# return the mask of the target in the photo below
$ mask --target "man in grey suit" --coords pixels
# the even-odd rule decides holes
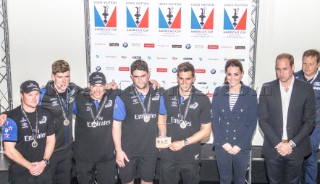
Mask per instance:
[[[277,56],[275,69],[278,79],[265,84],[262,87],[259,99],[259,124],[264,134],[264,141],[262,150],[262,154],[265,158],[266,169],[268,178],[270,184],[281,183],[288,183],[292,184],[300,182],[301,171],[304,157],[311,153],[311,146],[309,137],[309,133],[313,130],[315,119],[315,100],[314,92],[310,84],[296,79],[293,77],[294,65],[294,59],[292,55],[284,53]]]

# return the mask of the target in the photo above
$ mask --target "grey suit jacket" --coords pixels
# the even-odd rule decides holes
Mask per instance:
[[[315,126],[315,99],[314,92],[311,84],[295,79],[293,86],[287,117],[287,129],[288,139],[296,143],[296,147],[293,149],[292,156],[296,158],[300,157],[304,157],[311,153],[311,147],[309,135]],[[262,155],[266,157],[274,157],[277,153],[275,149],[276,145],[282,141],[283,124],[282,113],[281,96],[279,80],[275,80],[264,84],[261,90],[259,101],[259,125],[264,134],[264,139],[262,151]]]

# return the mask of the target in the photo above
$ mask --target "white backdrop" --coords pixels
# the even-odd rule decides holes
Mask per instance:
[[[85,86],[87,81],[86,72],[85,41],[84,2],[80,0],[8,0],[8,10],[10,45],[10,50],[13,86],[13,97],[14,107],[20,103],[19,98],[19,86],[21,82],[27,79],[34,79],[43,84],[50,78],[50,67],[52,62],[57,59],[64,59],[70,62],[72,69],[72,80],[81,86]],[[320,26],[318,18],[318,8],[320,5],[320,0],[261,0],[260,5],[256,69],[256,89],[265,82],[275,79],[274,64],[274,60],[279,53],[288,52],[294,55],[296,62],[296,70],[301,69],[301,59],[303,51],[310,48],[315,48],[320,49]],[[253,141],[254,145],[262,145],[262,138],[259,130],[257,130]],[[241,0],[234,0],[234,2],[241,2]]]
[[[130,74],[129,67],[134,60],[141,58],[148,63],[151,73],[151,77],[158,80],[163,87],[167,89],[172,86],[176,85],[176,68],[179,63],[188,61],[194,64],[197,80],[195,86],[206,94],[211,98],[215,87],[222,85],[225,76],[224,69],[225,62],[229,59],[236,58],[240,60],[244,67],[245,74],[243,80],[245,84],[250,85],[251,79],[248,75],[249,68],[253,65],[249,60],[250,48],[252,45],[250,36],[254,36],[254,26],[250,21],[253,4],[251,0],[236,1],[204,0],[200,2],[196,0],[188,1],[177,1],[167,0],[147,1],[125,0],[121,1],[107,0],[97,0],[93,1],[89,1],[89,23],[90,33],[88,37],[90,38],[91,70],[104,72],[108,80],[117,82],[122,90],[132,83],[128,77]]]

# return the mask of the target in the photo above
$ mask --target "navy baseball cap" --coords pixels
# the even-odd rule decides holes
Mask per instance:
[[[106,83],[106,79],[105,75],[101,72],[93,72],[89,77],[89,81],[90,85],[100,84],[105,85]]]
[[[35,90],[40,91],[40,89],[39,85],[36,81],[30,80],[28,80],[24,82],[20,85],[20,92],[26,93],[30,93],[30,92]]]

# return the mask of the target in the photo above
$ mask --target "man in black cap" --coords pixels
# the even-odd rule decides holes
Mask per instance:
[[[39,101],[40,93],[40,89],[37,82],[29,80],[22,83],[20,87],[21,105],[14,109],[6,113],[8,117],[5,122],[2,130],[5,152],[10,159],[10,182],[15,184],[36,183],[52,183],[52,181],[48,167],[49,161],[54,149],[55,143],[55,137],[53,124],[51,114],[49,111],[41,107],[37,106]]]
[[[74,155],[76,166],[78,182],[82,184],[92,184],[95,180],[99,183],[107,183],[109,184],[117,182],[117,175],[113,141],[112,136],[112,129],[113,111],[116,95],[116,91],[110,90],[105,91],[106,79],[104,74],[100,72],[93,72],[89,77],[88,87],[89,89],[89,93],[82,92],[76,95],[73,112],[76,116],[75,130]]]

